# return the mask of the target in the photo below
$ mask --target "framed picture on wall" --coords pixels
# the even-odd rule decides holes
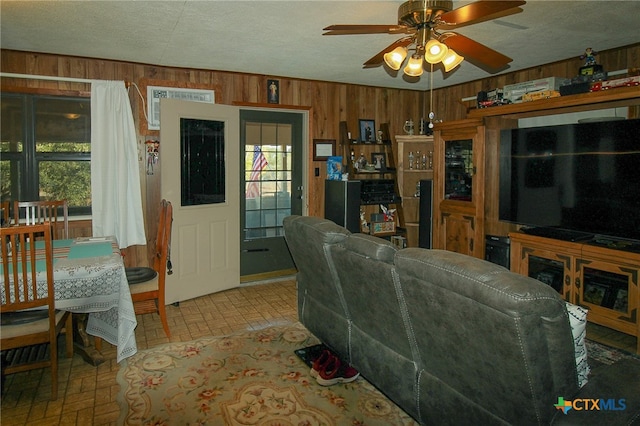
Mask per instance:
[[[323,161],[327,160],[330,156],[335,156],[336,152],[336,139],[313,139],[313,161]]]
[[[364,143],[375,143],[376,140],[375,121],[371,119],[360,119],[359,121],[360,137],[360,141]]]
[[[267,81],[267,95],[268,103],[273,104],[278,104],[279,102],[279,80],[274,80],[270,79],[268,80]]]

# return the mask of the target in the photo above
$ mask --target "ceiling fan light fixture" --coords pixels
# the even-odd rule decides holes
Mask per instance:
[[[407,48],[402,46],[398,46],[392,51],[384,54],[384,61],[391,69],[395,70],[399,70],[407,55]]]
[[[422,58],[423,60],[422,56],[413,54],[409,61],[404,69],[404,73],[409,76],[413,77],[417,77],[423,74]]]
[[[363,68],[370,68],[384,64],[387,71],[391,69],[397,71],[401,68],[409,55],[409,51],[414,55],[419,55],[426,62],[433,66],[440,63],[444,60],[451,45],[464,52],[466,58],[456,55],[450,55],[440,69],[445,73],[455,68],[464,60],[470,60],[475,65],[493,74],[507,66],[512,59],[470,38],[451,30],[464,26],[479,23],[522,12],[521,6],[528,2],[524,0],[502,0],[498,1],[478,0],[465,1],[463,5],[454,9],[454,0],[405,0],[398,10],[397,24],[385,25],[357,24],[341,24],[325,27],[323,35],[364,34],[405,34],[403,36],[365,62]],[[419,72],[408,67],[408,72]],[[456,37],[452,41],[449,37]],[[395,73],[388,73],[395,77]]]
[[[443,65],[446,73],[450,71],[459,65],[464,59],[464,57],[459,55],[452,49],[448,49],[448,53],[446,55],[442,60]]]
[[[442,43],[435,39],[431,39],[426,43],[425,48],[425,59],[428,63],[435,64],[439,62],[444,58],[447,53],[448,49],[446,45]]]

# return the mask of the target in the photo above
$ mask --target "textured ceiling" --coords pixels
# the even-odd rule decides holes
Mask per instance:
[[[332,24],[397,24],[397,9],[402,1],[35,1],[1,0],[1,48],[8,49],[110,59],[158,65],[241,72],[426,91],[430,86],[430,73],[426,72],[417,80],[407,81],[401,72],[395,75],[383,66],[363,69],[361,64],[401,36],[384,34],[364,35],[322,36],[322,28]],[[587,46],[598,51],[640,42],[639,20],[640,1],[556,1],[528,0],[521,13],[460,28],[458,32],[514,59],[505,73],[582,55]],[[486,77],[488,73],[466,61],[446,76],[438,69],[433,74],[433,87],[438,88]],[[454,1],[454,9],[470,1]]]

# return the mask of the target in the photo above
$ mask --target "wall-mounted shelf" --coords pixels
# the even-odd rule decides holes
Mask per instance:
[[[389,136],[389,123],[381,123],[379,130],[383,133],[381,142],[365,142],[353,139],[346,121],[341,121],[339,125],[339,139],[340,147],[338,151],[347,167],[350,179],[346,182],[325,182],[325,217],[330,219],[339,224],[345,226],[352,232],[361,232],[360,221],[362,215],[369,223],[371,214],[380,213],[380,205],[393,205],[392,210],[400,206],[400,198],[397,192],[396,176],[397,172],[393,146]],[[355,164],[362,154],[367,164],[374,164],[374,157],[381,160],[373,169],[364,168],[356,169]]]
[[[520,118],[534,116],[551,115],[568,112],[574,112],[634,105],[640,105],[640,86],[633,86],[573,95],[562,96],[548,99],[484,108],[473,109],[468,112],[468,118],[476,118],[506,116],[510,118]]]

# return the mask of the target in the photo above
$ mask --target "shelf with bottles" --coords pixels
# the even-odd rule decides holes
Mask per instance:
[[[415,135],[411,136],[405,135],[396,137],[398,148],[398,167],[397,171],[398,187],[400,192],[400,196],[404,199],[410,199],[416,196],[419,189],[417,186],[420,180],[429,179],[433,179],[434,157],[434,140],[432,136],[420,135]]]
[[[420,180],[433,180],[434,172],[434,136],[420,135],[396,135],[398,161],[397,176],[398,189],[401,197],[401,206],[399,218],[400,226],[406,229],[407,247],[418,247],[420,212]]]

